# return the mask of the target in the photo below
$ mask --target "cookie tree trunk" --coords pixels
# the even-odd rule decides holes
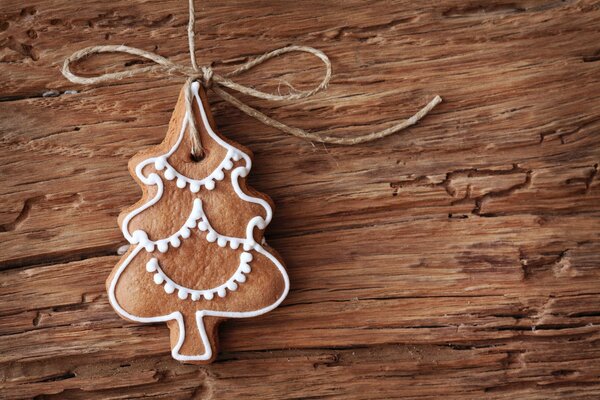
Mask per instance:
[[[169,321],[171,348],[176,348],[179,344],[180,337],[184,338],[183,342],[179,348],[178,352],[183,356],[190,357],[206,356],[206,361],[212,361],[218,356],[218,334],[217,330],[220,320],[217,318],[208,317],[198,318],[195,312],[183,312],[182,325],[175,321]],[[212,342],[207,340],[206,337],[211,337],[215,338]],[[180,326],[183,326],[183,332],[181,331]]]

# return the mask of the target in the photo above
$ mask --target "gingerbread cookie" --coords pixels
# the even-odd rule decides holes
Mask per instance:
[[[217,327],[224,319],[254,317],[272,310],[282,302],[289,290],[289,280],[282,262],[276,252],[264,242],[263,231],[272,219],[272,200],[246,186],[245,179],[253,164],[251,151],[217,134],[204,91],[198,83],[192,83],[193,109],[205,156],[200,162],[193,161],[187,132],[188,120],[182,91],[170,122],[168,132],[163,143],[134,155],[129,164],[130,172],[143,191],[142,199],[119,215],[119,222],[125,238],[132,244],[106,281],[110,303],[120,316],[128,320],[144,323],[166,322],[170,330],[172,356],[177,360],[194,363],[207,363],[216,359],[218,338]]]

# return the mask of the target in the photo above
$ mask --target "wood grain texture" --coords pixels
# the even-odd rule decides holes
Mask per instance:
[[[430,1],[224,1],[202,0],[197,5],[198,59],[224,71],[262,52],[291,43],[315,46],[330,55],[335,72],[329,91],[302,102],[274,103],[246,98],[253,105],[278,118],[307,129],[335,128],[340,135],[358,135],[411,115],[437,93],[446,100],[414,128],[375,143],[352,147],[312,145],[265,127],[218,100],[211,104],[221,132],[256,153],[250,184],[273,198],[278,208],[266,238],[287,262],[293,289],[282,307],[260,318],[225,322],[221,330],[222,353],[214,366],[183,366],[169,358],[167,327],[125,323],[110,309],[103,283],[118,258],[117,249],[125,243],[115,221],[120,210],[138,200],[140,191],[127,172],[128,158],[163,139],[182,81],[157,74],[96,86],[74,86],[59,75],[63,59],[79,48],[99,44],[125,44],[156,52],[177,62],[187,63],[186,4],[181,1],[4,1],[0,3],[0,320],[0,397],[9,399],[236,398],[573,399],[600,398],[600,167],[600,4],[592,0]],[[241,82],[268,90],[288,90],[285,81],[305,89],[320,78],[321,66],[309,57],[295,56],[270,62],[241,78]],[[87,60],[77,67],[81,73],[134,67],[139,59],[117,55]]]

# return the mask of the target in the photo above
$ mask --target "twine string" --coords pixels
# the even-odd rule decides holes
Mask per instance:
[[[333,130],[313,132],[290,126],[268,116],[245,103],[222,88],[227,88],[252,97],[273,101],[287,101],[308,98],[327,88],[332,76],[331,62],[326,54],[313,47],[293,45],[276,49],[248,61],[232,71],[223,75],[217,73],[209,66],[198,66],[195,54],[195,19],[194,0],[189,0],[188,44],[191,62],[191,67],[175,63],[160,55],[137,48],[121,45],[108,45],[92,46],[76,51],[64,61],[62,73],[69,81],[79,84],[93,84],[123,79],[142,74],[158,71],[168,75],[186,76],[185,103],[189,124],[188,129],[192,143],[192,155],[194,159],[201,159],[204,155],[192,108],[193,100],[191,83],[199,79],[205,88],[210,88],[225,101],[264,124],[275,128],[287,134],[311,141],[342,145],[354,145],[374,141],[388,136],[415,124],[443,100],[437,94],[429,103],[408,119],[397,122],[391,127],[354,137],[340,137],[332,136]],[[231,79],[273,58],[294,52],[301,52],[310,54],[321,60],[325,67],[325,73],[320,83],[311,90],[297,91],[287,94],[276,94],[264,92],[235,82]],[[71,64],[89,56],[103,53],[123,53],[141,57],[152,61],[155,65],[134,67],[125,71],[106,73],[89,77],[83,77],[73,73],[70,68]]]
[[[188,36],[188,45],[190,54],[192,69],[197,72],[199,69],[197,63],[195,51],[195,0],[189,0],[188,3],[189,3],[188,24],[187,30]]]
[[[191,139],[191,153],[193,161],[198,161],[204,158],[205,153],[201,141],[200,135],[196,128],[195,117],[192,107],[192,102],[191,85],[194,79],[191,76],[186,80],[185,97],[185,105],[189,123],[188,125],[188,129]],[[187,33],[188,33],[188,44],[192,68],[196,74],[199,70],[196,59],[195,46],[195,0],[189,0],[189,13]]]

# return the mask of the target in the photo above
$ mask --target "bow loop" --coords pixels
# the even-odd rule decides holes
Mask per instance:
[[[332,73],[331,63],[328,57],[321,51],[308,46],[289,46],[277,49],[250,60],[224,76],[214,72],[211,66],[203,66],[199,68],[191,68],[171,61],[157,54],[133,47],[121,45],[105,45],[85,48],[76,52],[64,61],[62,71],[63,75],[73,83],[90,84],[122,79],[148,72],[161,70],[168,75],[177,75],[189,78],[201,79],[206,88],[210,88],[214,83],[253,97],[275,101],[296,100],[311,97],[328,86]],[[302,52],[314,55],[324,63],[326,69],[322,81],[314,89],[282,95],[264,92],[235,82],[230,78],[235,77],[275,57],[294,52]],[[117,72],[101,74],[97,76],[85,77],[74,74],[70,69],[70,64],[92,55],[102,53],[119,53],[135,55],[152,61],[157,65],[149,66],[140,66]]]
[[[188,44],[192,67],[188,67],[173,62],[155,53],[132,47],[121,45],[109,45],[93,46],[77,51],[65,60],[62,70],[63,75],[73,83],[90,84],[122,79],[149,72],[161,71],[167,75],[176,75],[186,77],[186,107],[189,117],[189,131],[192,137],[193,156],[200,159],[203,153],[191,106],[192,101],[189,86],[193,80],[200,80],[206,88],[210,88],[223,99],[250,116],[267,125],[294,136],[313,141],[345,145],[353,145],[379,139],[390,135],[416,123],[443,100],[437,95],[424,107],[408,119],[396,123],[392,126],[383,130],[373,132],[350,138],[342,138],[329,135],[329,130],[316,133],[289,126],[266,115],[251,107],[221,88],[224,87],[257,98],[274,101],[298,100],[310,97],[327,88],[332,75],[331,63],[327,55],[318,49],[306,46],[292,45],[273,50],[250,60],[223,76],[214,72],[211,66],[198,67],[195,55],[195,38],[194,25],[195,19],[194,0],[189,0]],[[308,53],[320,59],[325,66],[325,72],[319,84],[311,90],[299,91],[283,95],[264,92],[235,82],[231,79],[273,58],[293,52]],[[70,69],[70,64],[94,54],[107,53],[111,52],[129,54],[145,58],[157,64],[149,66],[138,66],[119,72],[107,73],[91,77],[84,77],[74,74]]]

